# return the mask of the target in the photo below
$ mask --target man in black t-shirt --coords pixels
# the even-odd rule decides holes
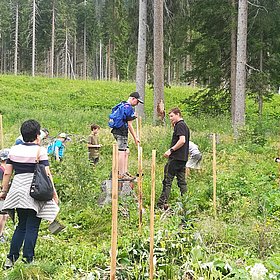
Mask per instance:
[[[187,186],[185,176],[185,166],[188,159],[189,146],[189,142],[190,134],[189,129],[183,119],[179,108],[172,108],[169,113],[169,117],[174,129],[170,148],[164,153],[164,157],[168,158],[168,162],[166,164],[164,168],[164,172],[163,189],[160,197],[157,204],[158,207],[164,209],[168,208],[167,202],[169,197],[173,180],[176,175],[177,179],[177,183],[182,195],[187,192]]]

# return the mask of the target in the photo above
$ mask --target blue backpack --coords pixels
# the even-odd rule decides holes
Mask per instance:
[[[108,124],[110,128],[118,128],[122,127],[125,123],[124,114],[124,108],[125,102],[122,102],[120,103],[114,107],[113,106],[112,112],[109,116],[109,120]]]

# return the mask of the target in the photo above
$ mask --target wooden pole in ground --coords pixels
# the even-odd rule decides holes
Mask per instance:
[[[142,157],[141,136],[141,131],[142,119],[141,117],[137,117],[136,122],[136,133],[137,137],[140,142],[140,144],[138,144],[138,181],[137,179],[138,186],[138,195],[139,213],[139,232],[141,232],[142,228],[142,208],[143,210],[142,201],[143,200],[142,193],[142,186],[143,176]]]
[[[117,250],[117,230],[118,208],[118,149],[116,144],[113,144],[113,151],[112,172],[112,221],[111,242],[111,262],[110,279],[113,280],[116,278],[116,272]]]
[[[216,211],[216,135],[214,132],[213,136],[212,141],[213,139],[212,143],[213,142],[212,146],[213,152],[213,206],[214,214],[215,218],[217,214]]]
[[[279,189],[280,187],[280,162],[278,162],[278,176],[279,176],[278,180],[279,184]],[[279,138],[278,147],[278,157],[280,160],[280,140]],[[279,124],[280,126],[280,123]]]
[[[142,215],[143,203],[142,186],[143,174],[142,157],[142,148],[143,147],[139,146],[138,153],[138,195],[139,213],[139,232],[141,232],[142,228]]]
[[[4,148],[3,133],[3,122],[2,115],[0,115],[0,134],[1,148],[2,150]]]
[[[150,218],[150,280],[152,280],[153,279],[154,271],[153,252],[154,248],[154,217],[155,197],[155,180],[156,160],[156,150],[152,150],[152,156],[151,175],[151,195]]]

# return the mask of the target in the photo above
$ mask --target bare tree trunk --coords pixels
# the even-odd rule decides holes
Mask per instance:
[[[191,71],[192,69],[192,63],[191,56],[189,53],[186,57],[186,71]],[[187,42],[189,46],[192,40],[192,28],[190,22],[188,25]],[[191,8],[189,0],[187,0],[187,10],[188,18],[191,18]],[[191,81],[191,85],[194,87],[196,86],[196,82],[195,79]]]
[[[258,98],[258,110],[259,120],[260,122],[262,118],[263,108],[263,97],[262,92],[260,92]],[[261,47],[260,54],[260,72],[263,72],[263,47]],[[261,41],[263,44],[263,30],[261,33]]]
[[[0,67],[1,71],[1,74],[5,73],[4,72],[3,68],[4,64],[4,40],[2,32],[0,35],[1,35],[1,69]]]
[[[14,61],[14,74],[17,75],[18,67],[17,61],[18,57],[18,27],[19,11],[19,5],[17,1],[16,3],[16,14],[15,31],[15,44]]]
[[[234,124],[235,109],[235,105],[236,85],[236,34],[236,17],[235,13],[236,9],[236,0],[230,0],[231,2],[233,12],[231,18],[231,79],[230,83],[231,95],[231,114],[232,124]]]
[[[145,85],[146,57],[146,36],[147,14],[147,0],[139,0],[139,20],[138,41],[137,66],[136,75],[136,90],[140,95],[143,101],[144,99],[145,101]],[[140,103],[139,103],[136,109],[137,114],[143,118],[144,116],[144,105]]]
[[[86,47],[87,43],[87,29],[86,14],[85,15],[84,27],[83,34],[84,32],[83,36],[84,37],[83,46],[83,79],[86,79],[87,77],[87,51]],[[86,10],[87,0],[84,0],[85,12],[86,13]]]
[[[168,52],[168,85],[171,85],[171,47],[169,47]]]
[[[108,51],[108,80],[112,79],[111,78],[111,41],[109,38]]]
[[[36,0],[33,0],[33,4],[32,19],[32,75],[34,78],[35,74],[35,57],[36,41],[36,9]]]
[[[247,0],[239,0],[238,15],[238,20],[237,43],[237,53],[236,76],[236,90],[235,105],[234,128],[234,135],[237,139],[239,135],[239,129],[245,125],[245,101],[246,79],[246,64],[247,42],[247,21],[248,5]]]
[[[159,122],[164,123],[165,116],[164,91],[164,73],[163,50],[163,0],[154,0],[154,122],[155,124]]]
[[[99,73],[100,71],[99,75],[99,79],[102,80],[103,80],[103,76],[102,65],[102,44],[100,39],[99,50]]]
[[[51,45],[50,62],[50,75],[53,79],[54,73],[54,52],[55,36],[55,0],[53,0],[52,11],[52,30],[51,41]]]
[[[64,63],[64,77],[67,78],[68,68],[68,29],[66,26],[65,43],[65,54],[64,58],[65,56]]]

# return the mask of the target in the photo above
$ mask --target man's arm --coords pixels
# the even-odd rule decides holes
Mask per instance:
[[[171,155],[172,151],[175,151],[179,149],[184,145],[186,141],[186,137],[184,135],[180,135],[182,136],[179,136],[179,139],[174,146],[169,149],[164,153],[164,157],[168,158]]]
[[[132,136],[134,139],[135,144],[138,145],[140,142],[138,138],[137,138],[132,124],[132,120],[127,122],[129,131]]]

